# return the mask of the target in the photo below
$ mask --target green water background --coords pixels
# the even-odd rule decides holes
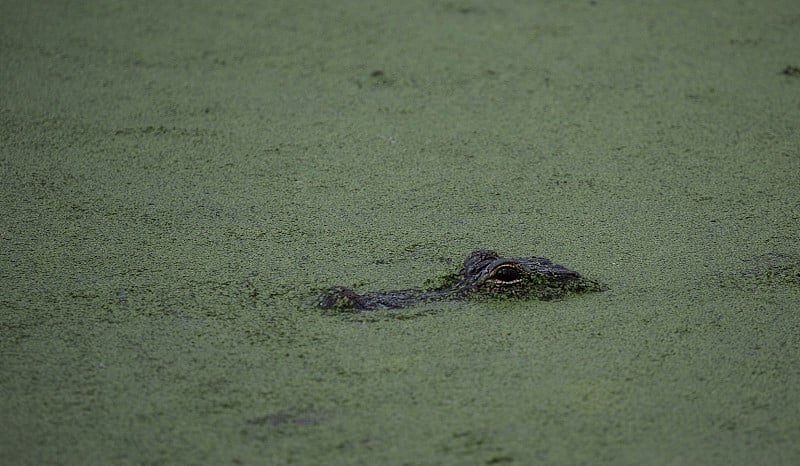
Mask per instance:
[[[800,458],[800,77],[781,72],[800,63],[800,2],[440,1],[356,2],[6,1],[0,19],[0,411],[1,464],[797,464]],[[347,285],[363,291],[412,287],[456,270],[465,255],[474,248],[495,248],[506,256],[545,256],[606,284],[610,291],[553,302],[438,303],[398,312],[338,315],[316,310],[313,296],[322,286]]]

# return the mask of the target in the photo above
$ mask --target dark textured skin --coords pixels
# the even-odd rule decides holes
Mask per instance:
[[[319,307],[326,309],[365,311],[384,308],[397,309],[421,303],[445,300],[461,300],[479,297],[507,297],[511,298],[549,300],[560,298],[568,294],[604,290],[599,284],[583,277],[577,272],[542,258],[501,258],[496,252],[489,250],[475,250],[467,257],[462,268],[457,275],[448,276],[445,284],[435,289],[425,290],[414,289],[384,292],[373,292],[358,294],[351,289],[343,287],[329,288],[322,293],[319,300]]]

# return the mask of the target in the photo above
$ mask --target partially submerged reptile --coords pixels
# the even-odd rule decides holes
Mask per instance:
[[[502,258],[493,250],[475,250],[467,257],[459,273],[446,277],[443,284],[433,289],[424,290],[416,289],[358,294],[351,289],[343,287],[335,287],[324,290],[319,299],[319,307],[326,309],[365,311],[384,308],[397,309],[421,303],[445,300],[461,300],[477,297],[506,297],[547,300],[558,299],[568,294],[603,290],[602,285],[583,277],[577,272],[542,258]]]

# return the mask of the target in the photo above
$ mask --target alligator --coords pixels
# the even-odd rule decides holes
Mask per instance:
[[[443,278],[440,286],[430,289],[416,289],[358,294],[350,288],[334,287],[324,290],[319,297],[318,303],[321,308],[348,311],[369,311],[379,309],[397,309],[421,303],[449,300],[463,300],[484,297],[504,297],[524,299],[555,300],[570,294],[606,290],[603,286],[596,282],[583,277],[577,272],[543,258],[502,258],[495,251],[482,249],[474,251],[466,258],[460,271]]]

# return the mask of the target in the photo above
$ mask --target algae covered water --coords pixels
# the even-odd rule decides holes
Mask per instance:
[[[18,464],[796,464],[800,458],[800,252],[797,227],[800,215],[800,79],[791,70],[800,64],[800,5],[778,1],[754,8],[737,2],[489,2],[337,2],[213,3],[7,2],[0,23],[0,278],[0,413],[0,463]],[[609,290],[554,301],[498,300],[428,303],[401,309],[339,314],[315,306],[320,289],[341,285],[360,292],[412,289],[457,272],[466,253],[485,247],[513,257],[545,257],[602,283]]]

